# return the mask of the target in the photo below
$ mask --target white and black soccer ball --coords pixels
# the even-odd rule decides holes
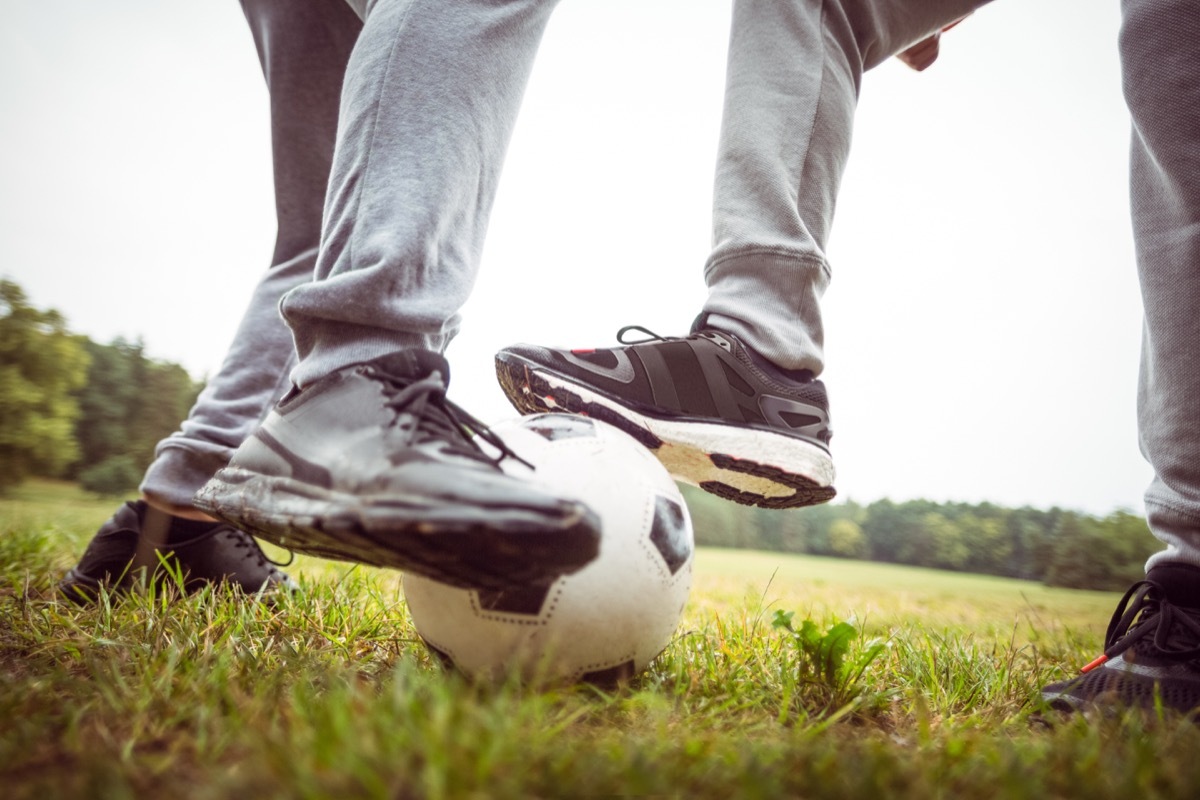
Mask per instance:
[[[627,434],[606,423],[591,418],[562,414],[539,414],[501,423],[491,429],[521,458],[534,466],[533,471],[510,457],[503,462],[506,472],[521,474],[555,494],[581,500],[599,515],[602,533],[598,558],[576,573],[561,577],[548,586],[525,586],[502,591],[471,590],[452,587],[421,576],[405,574],[403,581],[405,595],[416,629],[429,648],[446,663],[475,678],[495,678],[517,669],[524,679],[613,684],[639,673],[668,645],[678,627],[691,587],[694,545],[691,518],[678,487],[654,456]]]

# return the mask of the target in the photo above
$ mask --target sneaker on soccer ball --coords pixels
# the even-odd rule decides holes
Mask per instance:
[[[1079,711],[1094,707],[1154,709],[1160,701],[1163,707],[1186,713],[1200,709],[1200,568],[1175,562],[1152,567],[1145,580],[1134,584],[1121,600],[1108,627],[1104,653],[1086,666],[1079,677],[1045,686],[1041,696],[1052,707],[1067,711]]]
[[[827,394],[823,384],[809,373],[788,372],[762,359],[731,334],[703,328],[684,338],[663,338],[635,325],[620,329],[617,338],[623,348],[565,350],[528,345],[508,346],[496,355],[497,378],[510,401],[523,414],[553,411],[582,414],[603,420],[627,432],[651,449],[674,477],[734,502],[768,508],[788,508],[824,503],[834,496]],[[633,329],[651,337],[631,343],[623,338]]]
[[[182,520],[151,508],[143,501],[125,503],[96,533],[79,562],[59,581],[59,591],[66,598],[79,603],[94,602],[103,586],[111,591],[127,591],[150,570],[156,584],[170,583],[170,572],[184,575],[184,588],[191,592],[210,582],[237,587],[248,593],[294,588],[291,581],[262,551],[250,535],[225,523]]]
[[[199,508],[294,552],[410,571],[454,586],[495,589],[552,581],[592,562],[599,550],[599,519],[584,503],[547,494],[527,480],[504,473],[499,462],[516,456],[496,436],[446,398],[448,366],[439,353],[410,349],[342,369],[284,397],[256,431],[194,499]],[[499,454],[485,453],[481,440]]]

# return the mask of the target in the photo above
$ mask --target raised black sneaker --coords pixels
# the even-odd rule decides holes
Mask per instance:
[[[1154,709],[1160,701],[1163,707],[1186,713],[1200,711],[1200,567],[1173,562],[1152,568],[1145,579],[1134,584],[1122,598],[1108,626],[1104,653],[1083,668],[1081,676],[1049,685],[1042,689],[1042,698],[1054,708],[1070,711],[1099,707]]]
[[[173,573],[183,574],[185,591],[194,591],[209,583],[239,587],[247,593],[293,588],[290,579],[268,558],[250,535],[225,523],[184,520],[149,507],[144,501],[126,502],[95,534],[79,562],[59,582],[60,593],[68,599],[81,603],[94,602],[103,587],[110,591],[127,591],[149,573],[156,584],[171,582]]]
[[[663,338],[635,325],[618,331],[619,348],[570,350],[524,345],[505,348],[496,355],[497,378],[510,401],[523,414],[555,411],[587,415],[616,425],[651,449],[674,477],[734,502],[768,508],[791,508],[827,502],[834,496],[827,394],[823,384],[808,373],[790,373],[757,356],[731,334],[703,328],[683,338]],[[650,338],[626,342],[629,331],[639,331]]]
[[[497,589],[551,581],[591,563],[599,551],[599,518],[581,502],[549,495],[526,480],[506,474],[499,463],[516,456],[492,433],[446,398],[448,365],[438,353],[411,349],[340,370],[284,397],[225,467],[195,497],[196,506],[294,552],[405,570],[456,586]],[[498,451],[498,456],[486,453],[479,440]]]

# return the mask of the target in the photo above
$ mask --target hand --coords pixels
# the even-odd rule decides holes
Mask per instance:
[[[934,63],[938,57],[940,50],[940,41],[941,31],[939,31],[898,54],[897,58],[911,68],[917,71],[923,71]]]
[[[911,68],[917,71],[923,71],[935,62],[940,52],[940,37],[942,33],[951,29],[964,20],[966,16],[955,21],[898,54],[897,58]]]

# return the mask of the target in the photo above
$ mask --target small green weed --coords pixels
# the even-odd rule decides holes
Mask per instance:
[[[804,619],[797,630],[793,622],[794,612],[776,609],[771,626],[785,633],[785,639],[791,646],[782,654],[785,660],[781,667],[794,669],[797,686],[804,687],[806,696],[824,715],[839,718],[853,709],[869,690],[861,681],[865,671],[887,648],[886,643],[876,638],[855,646],[861,632],[851,622],[843,620],[824,630],[811,618]]]

